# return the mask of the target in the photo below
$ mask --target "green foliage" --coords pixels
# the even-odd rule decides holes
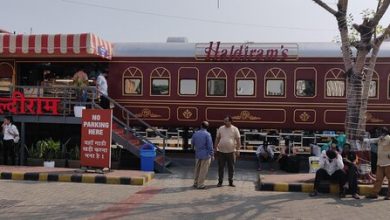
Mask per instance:
[[[44,139],[37,142],[36,144],[37,150],[39,153],[39,158],[41,158],[47,161],[49,161],[53,160],[60,151],[60,147],[61,147],[60,141],[55,141],[51,138],[47,138],[49,139]]]
[[[350,43],[351,42],[356,42],[360,41],[361,37],[358,31],[353,27],[354,21],[354,17],[351,12],[347,17],[348,34]],[[376,12],[375,10],[369,9],[364,9],[360,14],[362,18],[362,20],[370,19],[373,18]],[[384,33],[384,28],[382,25],[378,24],[376,28],[374,36],[377,35],[379,35]],[[334,41],[338,43],[342,42],[341,41],[339,34],[335,39]]]
[[[28,157],[31,158],[39,158],[40,153],[36,147],[33,146],[35,145],[31,145],[31,146],[28,150],[27,148],[28,153]]]

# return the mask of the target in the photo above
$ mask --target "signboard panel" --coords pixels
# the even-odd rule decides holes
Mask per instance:
[[[82,127],[80,155],[80,162],[81,166],[87,167],[102,168],[111,168],[111,149],[112,127],[112,110],[108,109],[84,109],[82,115]]]
[[[216,61],[221,62],[225,61],[230,62],[252,62],[275,61],[283,61],[298,60],[298,45],[293,43],[286,43],[282,44],[274,43],[228,43],[214,42],[212,41],[208,43],[200,43],[196,44],[195,53],[195,57],[197,60],[208,61]]]

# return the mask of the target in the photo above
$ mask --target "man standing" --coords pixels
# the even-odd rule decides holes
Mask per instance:
[[[224,125],[218,129],[216,138],[215,147],[218,152],[217,157],[218,155],[218,166],[219,180],[217,186],[221,187],[223,182],[225,165],[227,162],[228,168],[228,174],[229,186],[234,187],[233,181],[235,158],[237,156],[239,156],[239,150],[241,146],[240,135],[238,128],[232,125],[232,118],[228,115],[224,120]]]
[[[368,198],[378,198],[378,195],[382,187],[383,181],[385,176],[387,177],[388,181],[388,192],[386,197],[385,195],[385,200],[390,200],[390,137],[388,129],[385,127],[383,127],[381,132],[381,136],[379,138],[375,138],[369,139],[369,142],[373,143],[377,142],[378,144],[377,154],[378,154],[376,173],[376,181],[375,181],[373,190],[371,194],[366,197]]]
[[[3,156],[4,164],[8,166],[8,157],[10,154],[12,162],[12,165],[15,165],[15,144],[19,142],[20,136],[19,138],[19,133],[17,128],[13,123],[12,117],[7,115],[4,119],[2,126],[3,134]]]
[[[195,167],[194,178],[194,188],[202,189],[206,188],[204,184],[207,175],[211,160],[214,160],[213,142],[210,134],[207,130],[209,124],[207,121],[203,121],[200,129],[193,134],[191,142],[195,150],[196,163]]]
[[[109,109],[110,107],[110,101],[104,96],[108,96],[108,88],[107,81],[103,73],[100,73],[97,78],[96,80],[96,84],[97,90],[99,94],[98,94],[100,97],[100,106],[104,109]]]

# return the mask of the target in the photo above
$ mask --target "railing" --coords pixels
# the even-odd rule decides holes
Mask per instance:
[[[15,86],[10,86],[10,93],[2,93],[2,97],[8,97],[12,98],[13,92],[17,91],[23,94],[25,99],[46,98],[53,98],[60,99],[60,103],[58,107],[58,115],[68,116],[73,114],[73,107],[79,105],[81,106],[92,107],[98,98],[97,92],[95,87],[83,87],[83,88],[71,86]],[[40,115],[52,115],[47,113],[43,113]],[[84,92],[84,97],[82,96]],[[21,97],[14,97],[17,98]]]
[[[59,86],[19,86],[11,85],[9,94],[2,94],[2,97],[12,97],[13,92],[18,91],[22,93],[25,99],[36,98],[56,98],[60,99],[60,104],[61,108],[58,109],[59,116],[68,116],[73,114],[73,106],[79,105],[94,108],[102,108],[97,102],[99,95],[97,92],[96,87],[91,86],[89,87]],[[130,127],[130,118],[147,128],[153,130],[155,134],[163,139],[163,149],[155,145],[158,152],[162,153],[163,157],[163,166],[165,169],[165,152],[167,141],[167,136],[164,135],[159,131],[138,117],[116,101],[108,96],[102,95],[114,105],[114,111],[117,110],[125,114],[124,121],[114,115],[113,119],[123,127],[126,132],[130,132],[144,143],[154,144],[134,129]],[[42,115],[51,115],[47,113]]]
[[[124,122],[120,119],[114,116],[113,119],[118,123],[125,128],[126,132],[130,131],[130,132],[144,143],[148,143],[154,145],[157,149],[158,152],[162,153],[163,159],[163,166],[165,170],[165,168],[166,146],[168,137],[152,126],[143,120],[138,117],[133,113],[126,108],[110,97],[102,94],[102,96],[103,96],[110,101],[110,103],[114,105],[114,110],[118,110],[121,111],[122,115],[125,114],[123,118],[127,121],[125,122]],[[162,150],[159,146],[155,145],[144,136],[140,134],[134,129],[130,126],[130,119],[134,120],[145,127],[146,129],[150,129],[153,130],[156,135],[163,139],[163,147]],[[98,104],[94,103],[93,107],[102,108]]]

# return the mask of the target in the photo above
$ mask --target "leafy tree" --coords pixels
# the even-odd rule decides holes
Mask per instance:
[[[390,5],[390,0],[379,0],[375,10],[371,10],[367,9],[362,12],[363,20],[361,24],[353,23],[353,17],[348,12],[348,0],[338,0],[337,9],[332,8],[322,0],[312,0],[316,3],[330,13],[336,18],[340,35],[341,48],[347,82],[347,108],[345,122],[345,130],[347,135],[347,139],[354,149],[357,150],[358,144],[363,139],[366,128],[366,116],[370,82],[371,82],[378,54],[382,43],[390,34],[390,24],[384,28],[378,25]],[[357,49],[354,54],[353,48]],[[349,27],[348,22],[351,24]]]

